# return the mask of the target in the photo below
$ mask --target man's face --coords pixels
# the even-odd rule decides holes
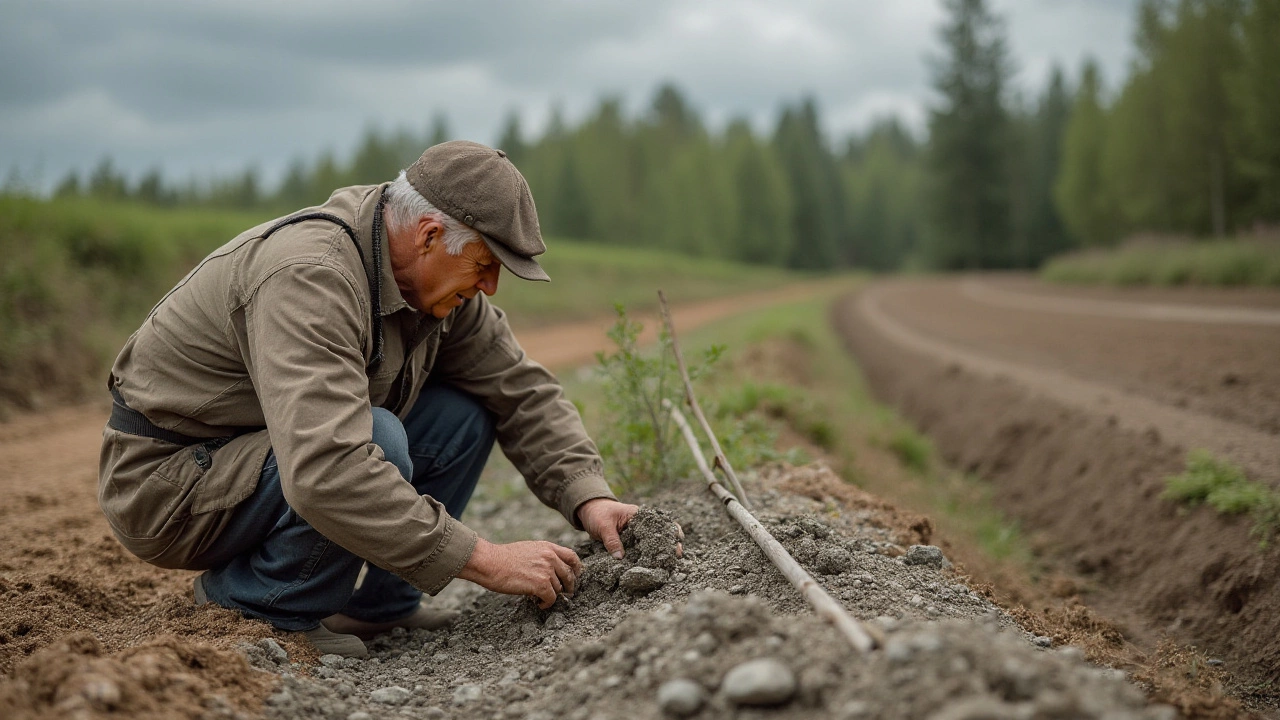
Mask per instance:
[[[443,242],[443,228],[438,232],[428,232],[426,227],[420,227],[420,231],[426,233],[419,246],[419,254],[415,261],[410,286],[400,288],[408,303],[420,312],[429,313],[438,318],[444,318],[454,309],[480,292],[492,296],[497,289],[501,264],[482,241],[471,242],[464,246],[459,255],[448,255]]]

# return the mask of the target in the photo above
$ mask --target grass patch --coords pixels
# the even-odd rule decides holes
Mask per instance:
[[[918,473],[927,473],[931,467],[934,450],[932,444],[928,439],[911,428],[904,427],[895,432],[886,444],[904,466]]]
[[[1206,504],[1222,514],[1234,515],[1249,514],[1254,522],[1251,532],[1265,548],[1280,530],[1280,493],[1260,483],[1248,480],[1240,468],[1216,457],[1206,450],[1193,450],[1188,454],[1186,470],[1182,474],[1166,478],[1166,488],[1161,497],[1191,507]]]
[[[1047,281],[1076,284],[1105,284],[1125,286],[1149,285],[1160,286],[1280,286],[1280,238],[1253,238],[1196,242],[1182,241],[1134,242],[1112,250],[1091,250],[1063,255],[1049,261],[1040,272]]]

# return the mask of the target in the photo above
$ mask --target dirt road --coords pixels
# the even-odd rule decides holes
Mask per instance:
[[[1222,518],[1206,508],[1186,513],[1159,497],[1165,476],[1181,471],[1188,449],[1205,448],[1244,467],[1251,477],[1280,488],[1280,293],[1273,291],[1189,291],[1052,288],[1025,277],[986,277],[898,280],[877,284],[838,303],[833,316],[878,394],[932,436],[950,463],[993,481],[1001,507],[1020,521],[1038,545],[1085,576],[1095,586],[1090,601],[1126,623],[1136,639],[1150,643],[1164,635],[1197,644],[1226,659],[1233,672],[1259,682],[1280,682],[1280,552],[1260,549],[1246,518]]]

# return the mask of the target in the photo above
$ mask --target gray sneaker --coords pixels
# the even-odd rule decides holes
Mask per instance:
[[[334,654],[346,657],[364,658],[368,656],[368,650],[362,641],[354,635],[334,633],[322,625],[302,634],[314,645],[321,654]]]

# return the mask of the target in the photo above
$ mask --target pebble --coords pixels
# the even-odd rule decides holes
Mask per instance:
[[[624,572],[619,579],[619,587],[634,594],[648,593],[661,587],[669,581],[669,575],[665,570],[640,567],[633,567]]]
[[[455,689],[452,698],[453,705],[464,705],[478,700],[483,696],[483,691],[480,685],[474,684],[464,684]]]
[[[277,706],[289,704],[293,701],[293,694],[287,689],[283,689],[269,696],[266,700],[267,705]]]
[[[687,574],[682,572],[678,572],[671,576],[671,581],[677,583],[682,582],[687,579]]]
[[[341,668],[344,664],[344,659],[342,656],[334,654],[327,654],[320,657],[319,660],[320,664],[326,667],[333,668]]]
[[[727,699],[738,705],[774,705],[789,701],[797,691],[797,682],[794,674],[787,666],[773,658],[761,658],[737,665],[726,674],[722,685],[722,689]]]
[[[1032,643],[1038,647],[1047,648],[1052,646],[1053,642],[1051,637],[1041,635],[1033,636]]]
[[[567,623],[567,622],[563,614],[558,612],[552,612],[547,617],[544,623],[544,627],[548,630],[557,630],[563,628]]]
[[[1214,658],[1208,660],[1207,664],[1214,667],[1219,667],[1224,665],[1224,661],[1220,659]]]
[[[373,691],[370,696],[371,701],[377,703],[391,705],[402,705],[410,698],[412,694],[410,690],[399,686],[389,686]]]
[[[685,717],[698,713],[705,701],[705,692],[699,684],[690,680],[681,678],[668,681],[662,684],[658,690],[658,703],[663,712],[678,717]]]
[[[85,697],[94,708],[103,711],[110,711],[121,702],[122,694],[118,684],[108,678],[95,675],[91,675],[89,680],[84,684],[81,694]]]
[[[447,716],[444,710],[435,706],[427,707],[423,712],[423,717],[429,720],[444,720]]]
[[[927,545],[911,545],[903,558],[903,563],[907,565],[943,568],[950,565],[941,549],[935,546]]]
[[[742,595],[746,593],[746,586],[739,584],[731,586],[728,590],[729,594],[734,595]]]
[[[356,711],[351,713],[347,716],[346,720],[373,720],[373,717],[370,713],[362,711]]]
[[[704,631],[694,638],[693,643],[693,647],[703,655],[708,656],[717,650],[719,643],[713,635],[709,632]]]
[[[279,663],[287,662],[289,657],[287,653],[274,638],[263,638],[258,643],[261,648],[267,652],[268,657]]]

